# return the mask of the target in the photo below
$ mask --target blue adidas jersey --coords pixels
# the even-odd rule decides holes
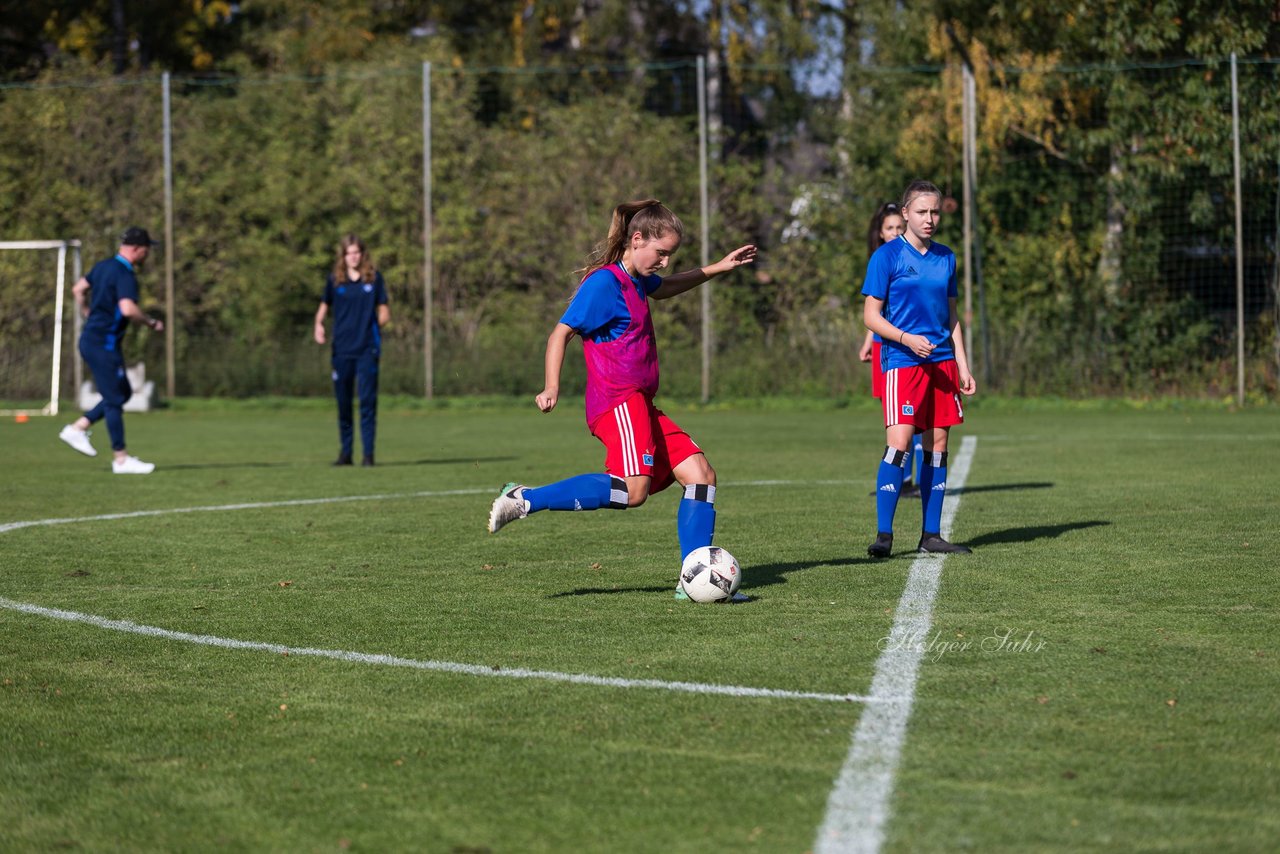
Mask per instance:
[[[120,311],[118,303],[122,298],[138,302],[137,282],[132,264],[120,255],[98,262],[85,277],[91,285],[89,294],[90,310],[82,328],[81,342],[108,350],[117,350],[129,323]]]
[[[324,304],[330,306],[333,319],[333,354],[339,356],[354,356],[371,353],[377,356],[380,352],[380,328],[377,321],[377,307],[388,303],[384,280],[380,272],[375,272],[372,282],[336,282],[331,273],[326,283],[323,299]]]
[[[925,253],[920,253],[903,235],[877,249],[869,261],[862,291],[864,296],[884,301],[883,316],[897,328],[907,333],[926,336],[936,347],[927,359],[922,359],[904,345],[892,340],[882,340],[881,357],[883,370],[954,359],[950,324],[950,300],[957,296],[955,255],[948,247],[932,241]]]
[[[631,319],[624,297],[619,288],[617,279],[608,269],[602,268],[595,271],[584,280],[571,300],[560,321],[571,328],[583,338],[598,343],[614,340],[626,330]],[[654,275],[642,278],[630,277],[645,299],[662,284],[661,276]]]

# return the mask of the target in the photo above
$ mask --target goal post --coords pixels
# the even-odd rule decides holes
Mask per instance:
[[[0,409],[0,415],[57,415],[59,408],[64,315],[66,302],[65,297],[68,254],[71,258],[73,283],[80,278],[82,265],[79,240],[46,240],[0,241],[0,251],[13,250],[56,251],[56,266],[52,352],[48,403],[39,409]],[[74,359],[74,372],[76,388],[80,385],[82,369],[79,360]],[[75,332],[78,337],[80,322],[79,315],[73,311]]]

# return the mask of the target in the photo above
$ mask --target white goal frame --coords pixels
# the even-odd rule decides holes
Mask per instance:
[[[57,250],[56,292],[55,297],[55,318],[49,403],[39,410],[25,409],[0,410],[0,415],[57,415],[59,407],[64,309],[65,302],[67,250],[72,256],[72,282],[78,281],[82,274],[81,240],[62,240],[0,241],[0,250]],[[75,359],[76,388],[80,383],[81,369],[80,361]],[[79,315],[75,313],[75,326],[77,334],[79,330]]]

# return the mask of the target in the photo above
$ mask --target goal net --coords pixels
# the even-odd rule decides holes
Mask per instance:
[[[72,358],[70,366],[63,366],[64,350],[74,355],[74,337],[79,333],[80,319],[66,298],[68,265],[70,261],[72,284],[81,277],[80,240],[30,240],[26,241],[0,241],[0,415],[57,415],[64,370],[70,370],[75,389],[79,387],[82,369],[78,358]],[[73,318],[70,346],[64,348],[64,319],[69,313]]]

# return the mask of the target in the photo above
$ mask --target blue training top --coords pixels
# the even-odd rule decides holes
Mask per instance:
[[[560,321],[571,328],[585,339],[598,343],[614,340],[628,328],[631,318],[616,278],[608,269],[602,268],[595,271],[584,280],[572,298]],[[656,275],[640,278],[630,275],[631,280],[640,291],[640,296],[645,300],[662,284],[662,278]]]
[[[333,274],[328,275],[322,302],[332,308],[333,324],[332,344],[334,356],[355,356],[369,354],[376,356],[380,354],[380,328],[377,321],[377,307],[388,303],[384,279],[380,272],[375,272],[372,283],[364,281],[336,283]]]
[[[877,298],[884,302],[882,314],[895,327],[907,333],[925,336],[936,346],[929,357],[923,359],[896,340],[883,340],[881,347],[882,370],[954,359],[950,322],[950,300],[957,296],[955,255],[948,247],[932,241],[926,252],[921,253],[902,235],[878,248],[869,261],[862,291],[864,296]]]
[[[120,311],[118,303],[122,298],[138,302],[137,282],[132,264],[122,256],[118,255],[98,262],[85,277],[90,284],[90,311],[82,328],[81,343],[112,351],[117,349],[130,322]]]

